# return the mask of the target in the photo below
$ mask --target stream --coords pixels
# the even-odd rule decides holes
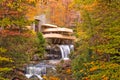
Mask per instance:
[[[42,76],[46,75],[47,74],[47,70],[50,68],[54,71],[56,71],[56,66],[53,64],[56,64],[60,62],[62,60],[68,60],[69,60],[69,56],[70,52],[74,50],[74,46],[72,45],[59,45],[60,50],[62,58],[61,59],[61,60],[47,60],[48,61],[44,60],[42,61],[37,64],[33,65],[34,64],[28,64],[30,65],[26,66],[25,73],[26,71],[25,75],[27,78],[31,78],[35,76],[38,78],[40,79],[38,80],[43,80]]]

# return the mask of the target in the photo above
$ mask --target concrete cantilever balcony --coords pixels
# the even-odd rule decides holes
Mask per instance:
[[[73,36],[68,36],[60,34],[55,33],[51,33],[49,34],[44,34],[43,37],[47,39],[54,39],[55,38],[62,39],[75,40],[75,37]]]
[[[41,27],[41,32],[43,33],[43,37],[46,39],[52,41],[50,42],[58,43],[64,43],[62,42],[66,43],[70,42],[74,42],[75,38],[76,39],[73,35],[72,37],[73,31],[74,30],[67,28],[62,28],[55,25],[47,24],[43,24]],[[58,41],[59,42],[57,42],[57,41]]]
[[[73,33],[73,30],[71,29],[66,28],[62,28],[58,27],[59,28],[48,28],[43,30],[43,32],[62,32]]]
[[[57,28],[58,26],[51,24],[42,24],[42,27],[54,28]]]

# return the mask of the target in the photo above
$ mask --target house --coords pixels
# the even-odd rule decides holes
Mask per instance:
[[[68,60],[69,58],[69,54],[70,54],[73,49],[74,51],[74,47],[73,45],[75,40],[75,36],[73,36],[73,30],[69,28],[66,28],[60,27],[56,25],[50,24],[46,24],[47,22],[45,18],[45,15],[43,15],[35,17],[35,19],[37,22],[37,24],[34,24],[33,29],[33,30],[37,32],[41,32],[42,33],[44,38],[46,39],[48,45],[46,46],[46,50],[48,54],[46,56],[47,58],[45,59],[61,59]]]
[[[55,25],[49,24],[42,24],[41,27],[41,32],[43,33],[43,37],[45,38],[47,42],[49,47],[46,48],[47,54],[48,52],[47,57],[49,59],[61,59],[68,60],[69,58],[69,54],[70,54],[73,49],[74,51],[73,41],[74,43],[75,37],[74,35],[73,37],[73,30],[68,28],[62,28]]]

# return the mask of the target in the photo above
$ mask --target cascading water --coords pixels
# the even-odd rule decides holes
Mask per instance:
[[[60,51],[61,51],[62,59],[64,60],[68,60],[69,59],[69,55],[72,50],[74,50],[74,46],[72,45],[59,45]]]
[[[41,76],[41,72],[47,68],[45,67],[41,67],[29,66],[31,67],[27,67],[27,70],[25,75],[27,78],[31,78],[33,76],[37,76],[40,80],[44,80],[43,79]]]
[[[49,68],[53,68],[51,69],[56,70],[55,67],[55,66],[50,65],[42,63],[38,63],[37,65],[31,66],[27,66],[26,68],[26,72],[25,76],[28,78],[32,78],[30,77],[34,76],[38,77],[40,80],[44,80],[43,79],[41,76],[45,74],[46,74],[46,69]]]

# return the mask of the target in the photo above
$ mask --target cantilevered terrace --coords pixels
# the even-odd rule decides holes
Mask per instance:
[[[43,34],[44,38],[52,42],[52,44],[72,44],[75,39],[75,37],[71,35],[73,35],[73,30],[68,28],[62,28],[55,25],[48,24],[44,24],[41,26],[41,30]]]

